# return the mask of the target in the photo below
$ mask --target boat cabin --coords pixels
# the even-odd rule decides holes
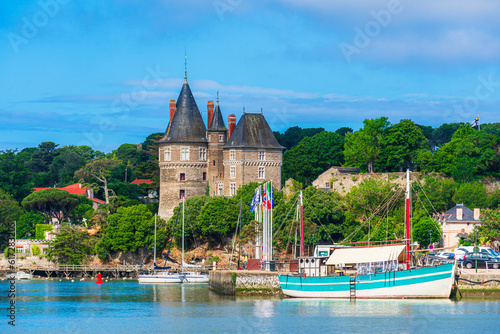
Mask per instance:
[[[397,271],[405,268],[403,264],[406,258],[405,245],[389,245],[385,246],[359,247],[342,247],[334,248],[329,257],[303,257],[299,258],[299,275],[310,277],[333,276],[345,275],[348,273],[355,273],[359,275],[365,275]]]

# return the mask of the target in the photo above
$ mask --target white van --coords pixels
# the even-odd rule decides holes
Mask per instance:
[[[454,251],[456,260],[457,259],[463,259],[466,253],[471,252],[473,252],[475,246],[458,246],[460,247],[456,247]],[[478,246],[479,250],[479,253],[488,254],[495,257],[499,257],[498,256],[490,247],[484,247]]]

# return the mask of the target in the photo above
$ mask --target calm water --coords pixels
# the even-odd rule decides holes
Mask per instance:
[[[114,281],[98,285],[94,282],[43,281],[17,283],[17,309],[15,331],[7,323],[7,284],[0,282],[0,288],[4,291],[0,297],[1,316],[0,333],[196,333],[301,333],[344,332],[425,333],[429,332],[450,333],[477,333],[500,332],[500,301],[468,301],[454,302],[447,300],[359,300],[354,303],[343,300],[309,300],[243,297],[236,298],[217,295],[209,291],[207,285],[140,285],[135,281]]]

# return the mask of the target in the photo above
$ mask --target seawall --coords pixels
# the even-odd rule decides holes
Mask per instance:
[[[229,270],[212,270],[209,275],[209,288],[214,291],[226,295],[280,295],[281,291],[277,272],[257,271]]]

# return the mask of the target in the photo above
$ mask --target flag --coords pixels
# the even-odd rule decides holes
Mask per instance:
[[[250,212],[254,212],[254,208],[256,203],[258,203],[258,194],[256,190],[250,204]]]
[[[273,195],[273,191],[271,183],[268,183],[269,189],[268,193],[269,193],[268,205],[268,209],[272,209],[274,206]]]
[[[267,200],[266,191],[264,187],[262,198],[262,204],[261,211],[264,211],[264,208],[268,207],[267,206]]]
[[[473,127],[478,125],[479,123],[479,117],[475,117],[477,118],[475,119],[471,122],[470,123],[471,126]]]

